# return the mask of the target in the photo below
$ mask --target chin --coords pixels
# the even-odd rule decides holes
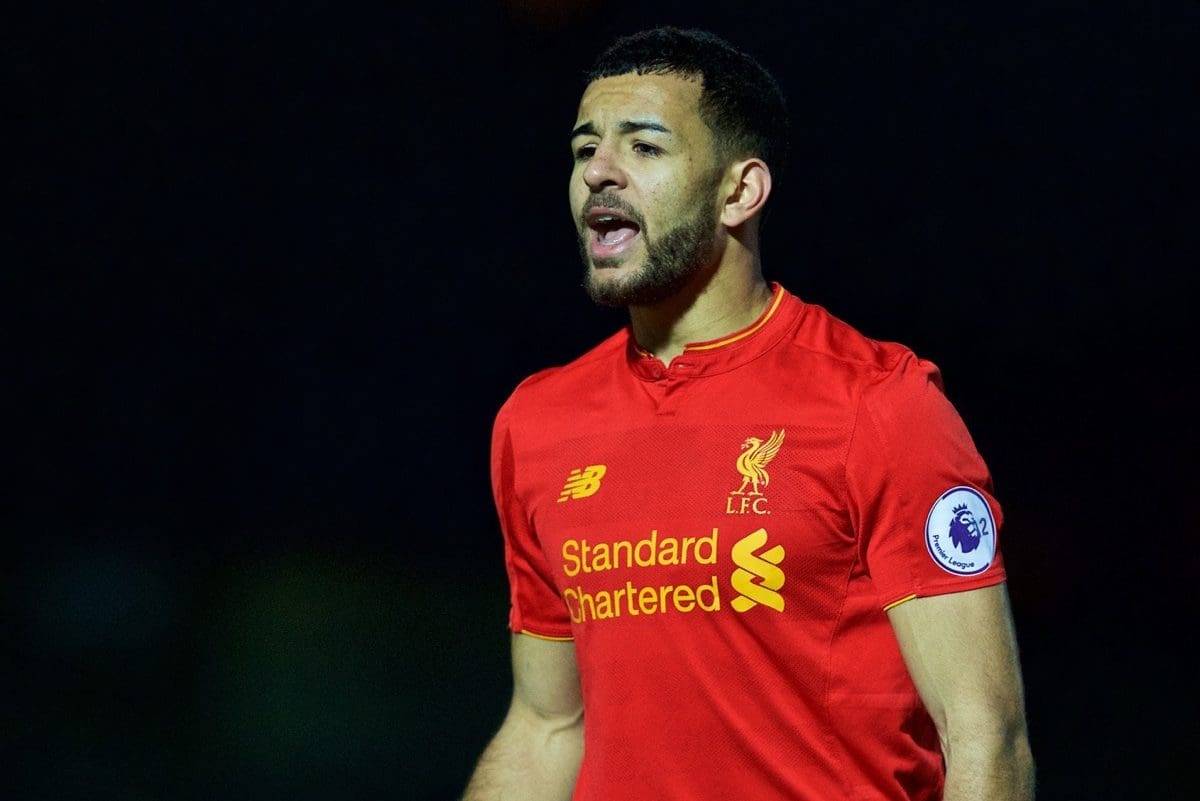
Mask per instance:
[[[640,286],[640,277],[641,261],[631,260],[618,266],[602,267],[591,265],[587,274],[585,287],[592,300],[600,305],[614,307],[623,307],[637,302],[643,290]]]
[[[641,283],[643,263],[641,259],[633,258],[627,258],[616,264],[598,266],[591,262],[588,274],[588,283],[594,290],[593,294],[602,294],[614,298],[628,294],[629,288]]]
[[[622,257],[618,259],[607,259],[598,263],[595,259],[589,259],[590,271],[592,275],[604,280],[609,280],[622,277],[639,270],[642,266],[643,259],[631,255]]]

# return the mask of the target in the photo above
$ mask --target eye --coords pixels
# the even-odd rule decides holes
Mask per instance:
[[[661,154],[661,149],[653,145],[643,142],[638,142],[633,145],[635,150],[645,155],[656,156]]]
[[[574,153],[576,160],[582,160],[591,156],[596,145],[590,144],[579,147]]]

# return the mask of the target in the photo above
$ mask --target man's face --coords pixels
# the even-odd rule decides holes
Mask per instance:
[[[693,275],[714,263],[718,218],[717,188],[721,177],[714,157],[711,131],[699,116],[700,82],[671,75],[639,75],[631,73],[592,81],[583,94],[571,142],[575,162],[568,191],[585,270],[584,286],[595,302],[611,306],[650,305],[677,293]]]

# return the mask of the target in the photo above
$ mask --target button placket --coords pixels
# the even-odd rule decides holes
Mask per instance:
[[[686,386],[687,380],[696,367],[693,362],[673,362],[667,369],[663,378],[658,381],[662,388],[662,394],[657,406],[656,413],[661,416],[671,416],[675,414]]]

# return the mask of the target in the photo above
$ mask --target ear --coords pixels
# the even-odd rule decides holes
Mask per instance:
[[[719,219],[727,228],[736,228],[744,223],[760,212],[770,194],[772,185],[770,172],[765,162],[757,158],[736,162],[728,170],[725,185],[728,189]]]

